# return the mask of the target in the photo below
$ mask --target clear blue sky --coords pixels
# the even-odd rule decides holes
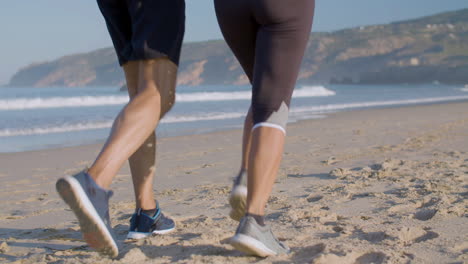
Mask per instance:
[[[0,84],[7,83],[12,75],[21,67],[31,63],[52,60],[61,56],[74,53],[90,51],[99,48],[111,46],[111,42],[104,23],[95,1],[88,1],[76,0],[72,1],[56,0],[16,0],[3,2],[0,11]],[[468,8],[468,0],[316,0],[316,13],[314,21],[313,31],[331,31],[339,29],[363,25],[378,24],[419,17],[446,11]],[[186,0],[187,8],[187,22],[185,42],[198,41],[210,39],[220,39],[221,35],[215,18],[212,0]]]

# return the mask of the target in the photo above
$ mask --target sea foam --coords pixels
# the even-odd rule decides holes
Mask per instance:
[[[331,112],[349,109],[402,105],[404,105],[431,103],[464,100],[468,100],[468,96],[448,96],[446,97],[440,97],[416,99],[382,101],[366,102],[362,102],[343,104],[333,104],[304,107],[294,107],[291,109],[291,113],[295,118],[300,119],[302,115],[306,116],[312,114]],[[89,130],[98,129],[106,129],[110,128],[112,124],[112,120],[97,122],[85,122],[74,124],[65,124],[57,126],[27,128],[19,129],[0,129],[0,137],[19,136],[46,134]],[[226,113],[218,112],[211,112],[209,113],[200,113],[189,115],[167,115],[162,121],[162,123],[172,123],[195,122],[200,121],[221,120],[239,118],[243,118],[246,113],[240,112],[230,112]]]
[[[26,98],[4,99],[0,100],[0,110],[28,110],[35,109],[58,108],[83,107],[91,107],[115,105],[122,105],[128,102],[129,99],[127,95],[113,95],[111,96],[80,96],[70,97]],[[236,91],[232,92],[207,92],[177,93],[176,96],[176,102],[196,102],[219,101],[250,100],[251,96],[251,91]],[[293,94],[294,98],[316,97],[323,96],[331,96],[335,95],[335,92],[322,86],[305,86],[295,90]]]

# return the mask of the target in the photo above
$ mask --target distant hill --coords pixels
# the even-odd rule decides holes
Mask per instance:
[[[361,27],[326,33],[313,33],[310,38],[298,81],[302,83],[351,83],[374,84],[407,83],[427,83],[437,81],[441,83],[468,83],[468,8],[458,11],[448,12],[422,18],[383,25]],[[69,55],[50,62],[32,64],[21,69],[12,77],[9,86],[70,86],[112,85],[119,86],[124,84],[124,76],[117,62],[113,48],[105,48],[88,53]],[[182,52],[178,83],[185,85],[214,84],[246,84],[248,81],[237,61],[223,40],[217,40],[184,44]]]

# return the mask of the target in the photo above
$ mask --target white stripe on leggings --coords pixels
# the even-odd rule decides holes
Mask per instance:
[[[259,127],[269,127],[278,129],[284,133],[285,136],[286,134],[286,133],[285,129],[281,126],[276,124],[265,122],[260,122],[262,123],[257,123],[257,124],[253,126],[252,131]]]

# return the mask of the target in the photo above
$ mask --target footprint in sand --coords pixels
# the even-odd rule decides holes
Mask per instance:
[[[429,207],[435,205],[437,205],[440,201],[440,199],[439,198],[431,197],[425,197],[423,201],[422,200],[420,207],[418,208],[424,208]]]
[[[420,227],[406,227],[401,229],[398,233],[398,237],[403,244],[407,246],[408,246],[414,243],[418,243],[432,239],[437,238],[439,235],[436,233],[431,231],[427,231],[424,229]]]
[[[455,253],[468,254],[468,241],[466,241],[460,244],[455,245],[451,250],[451,251]]]
[[[398,233],[398,237],[401,242],[405,245],[409,245],[416,240],[416,239],[425,235],[425,230],[419,227],[403,227]]]
[[[437,210],[435,209],[423,209],[421,210],[420,210],[415,213],[414,212],[413,218],[423,221],[427,221],[433,218],[437,212]]]
[[[371,253],[367,253],[357,258],[354,264],[370,264],[368,263],[376,264],[385,263],[386,257],[387,257],[384,253],[380,252],[369,252]]]
[[[370,252],[362,254],[355,252],[349,252],[351,253],[344,254],[340,256],[333,254],[324,254],[319,257],[313,264],[368,264],[372,263],[373,264],[377,264],[386,263],[388,257],[384,253],[380,252]]]
[[[322,199],[324,197],[320,195],[310,195],[307,197],[307,201],[310,203],[316,202]]]
[[[120,263],[143,263],[147,261],[147,259],[146,255],[142,252],[140,248],[132,248],[126,253],[120,261],[122,262]]]
[[[303,247],[304,248],[293,249],[295,253],[294,254],[292,258],[294,263],[307,263],[311,260],[310,259],[321,253],[325,250],[326,246],[326,245],[322,243],[311,246]]]
[[[401,214],[409,213],[413,211],[415,209],[416,205],[412,204],[396,204],[387,209],[387,213],[388,212],[392,214],[398,213]]]
[[[349,170],[345,168],[335,168],[329,172],[329,176],[333,178],[342,179],[344,179],[348,177],[352,176],[352,172]]]
[[[439,238],[439,234],[435,232],[430,231],[426,231],[426,235],[425,233],[423,236],[416,239],[415,240],[416,243],[424,242],[425,241],[437,238],[438,236]]]
[[[364,232],[361,236],[361,238],[370,242],[377,243],[382,241],[390,237],[384,232],[370,232],[366,233]]]

